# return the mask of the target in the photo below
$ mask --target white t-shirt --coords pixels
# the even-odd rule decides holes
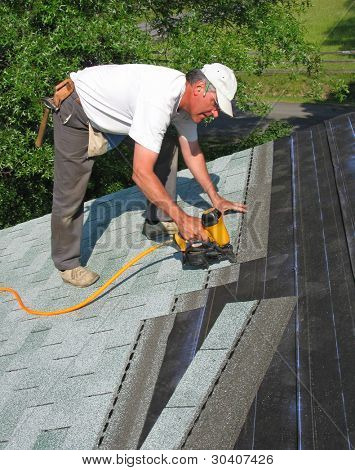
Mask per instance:
[[[185,75],[178,71],[164,67],[140,64],[128,64],[126,65],[105,65],[90,67],[70,74],[70,78],[74,81],[76,90],[80,98],[83,108],[93,127],[105,133],[128,135],[134,140],[143,146],[159,154],[164,135],[170,123],[174,125],[180,135],[185,136],[188,141],[197,141],[197,127],[188,114],[184,110],[177,111],[182,96],[185,90],[186,80]]]

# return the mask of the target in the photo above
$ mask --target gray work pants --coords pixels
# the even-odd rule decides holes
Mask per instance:
[[[78,96],[75,92],[63,102],[58,113],[53,113],[55,154],[54,169],[54,178],[52,216],[51,222],[52,234],[51,241],[53,262],[57,269],[62,270],[72,269],[80,265],[80,247],[82,234],[83,220],[84,198],[94,162],[94,158],[88,158],[88,119],[81,105],[77,100]],[[163,141],[162,148],[155,166],[154,171],[174,201],[176,198],[176,180],[178,153],[177,140],[175,136],[166,135]],[[148,201],[146,216],[147,220],[169,220],[166,214]]]

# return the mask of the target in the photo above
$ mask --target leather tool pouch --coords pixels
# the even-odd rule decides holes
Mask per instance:
[[[74,82],[70,79],[66,79],[55,86],[55,92],[53,97],[53,101],[54,105],[58,108],[60,108],[62,102],[72,94],[75,89]]]
[[[62,102],[72,94],[75,89],[74,83],[71,79],[67,79],[56,85],[54,89],[54,93],[53,97],[45,97],[41,99],[45,107],[49,109],[54,112],[58,112],[60,108]]]
[[[107,140],[103,134],[99,131],[93,128],[89,122],[89,133],[88,152],[88,156],[92,157],[104,154],[109,150],[109,145]],[[56,110],[60,110],[61,103],[73,93],[75,89],[74,83],[71,79],[67,79],[55,86],[55,92],[51,103],[55,106]]]

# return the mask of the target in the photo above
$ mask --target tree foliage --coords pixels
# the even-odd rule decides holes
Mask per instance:
[[[0,228],[50,211],[53,170],[53,139],[50,131],[41,149],[35,149],[34,143],[42,114],[41,97],[52,94],[54,85],[68,76],[70,72],[87,66],[106,63],[144,62],[146,57],[151,54],[152,39],[137,27],[137,17],[128,13],[124,2],[87,0],[3,0],[0,5],[0,53],[1,57],[0,72],[0,84],[2,91],[0,106],[0,173],[1,177],[0,194]],[[122,175],[119,166],[115,165],[112,177],[120,180]]]
[[[152,28],[156,29],[163,40],[158,41],[157,49],[161,59],[169,66],[185,71],[195,67],[202,67],[204,63],[221,62],[227,65],[235,71],[260,75],[266,68],[276,66],[280,67],[300,65],[306,66],[310,75],[319,69],[319,56],[314,46],[308,43],[304,37],[304,32],[300,24],[299,13],[309,4],[308,0],[213,0],[203,2],[172,0],[168,2],[161,0],[144,0],[137,2],[132,0],[130,8],[141,15]],[[241,109],[256,111],[265,108],[258,97],[258,90],[247,89],[239,78],[238,104]]]
[[[316,59],[313,48],[305,42],[296,14],[308,3],[301,0],[210,0],[206,3],[189,0],[58,0],[3,0],[0,4],[0,84],[2,93],[0,107],[0,228],[50,212],[51,201],[53,156],[53,141],[50,125],[43,147],[35,150],[34,143],[42,113],[40,97],[50,95],[55,84],[67,77],[70,72],[92,65],[108,63],[151,63],[169,66],[185,72],[209,62],[223,62],[237,72],[261,73],[266,67],[277,64],[306,64],[310,71],[315,67]],[[89,190],[89,197],[96,197],[108,191],[118,189],[129,181],[127,165],[121,165],[122,158],[114,151],[96,166]],[[254,109],[264,109],[255,90],[250,90],[239,79],[238,105],[245,109],[254,103]],[[154,28],[160,33],[156,38],[150,33]],[[149,24],[148,28],[143,28],[144,23]]]

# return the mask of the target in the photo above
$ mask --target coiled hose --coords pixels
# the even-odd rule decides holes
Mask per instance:
[[[88,305],[95,299],[104,291],[122,274],[133,265],[141,259],[157,249],[161,247],[170,243],[170,241],[163,243],[154,245],[140,253],[135,257],[128,262],[121,268],[104,284],[91,295],[81,302],[73,306],[63,309],[52,311],[42,311],[29,308],[25,306],[20,296],[17,291],[11,288],[7,287],[0,287],[0,292],[8,292],[12,294],[16,299],[21,309],[25,310],[29,314],[39,315],[44,316],[51,316],[64,314],[78,310]]]

